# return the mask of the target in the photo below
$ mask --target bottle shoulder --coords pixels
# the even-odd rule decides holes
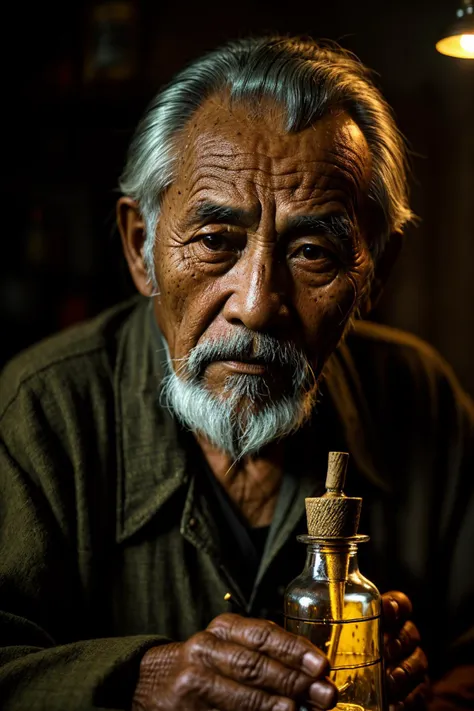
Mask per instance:
[[[314,578],[304,572],[289,584],[285,592],[285,615],[309,619],[340,619],[344,620],[369,618],[379,616],[381,612],[381,596],[376,586],[358,572],[350,574],[346,581],[332,581]]]

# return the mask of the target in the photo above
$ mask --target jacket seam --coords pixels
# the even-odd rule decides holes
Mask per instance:
[[[73,359],[80,359],[88,356],[93,353],[105,350],[105,344],[93,347],[86,351],[65,356],[57,359],[35,370],[35,372],[28,375],[21,379],[14,393],[3,409],[0,413],[0,422],[6,416],[7,412],[13,403],[14,403],[23,387],[29,382],[49,369]]]

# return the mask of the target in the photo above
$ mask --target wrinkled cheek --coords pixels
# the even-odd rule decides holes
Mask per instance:
[[[305,302],[306,317],[301,311],[305,323],[306,341],[315,366],[319,373],[328,358],[339,342],[350,319],[354,312],[357,301],[355,285],[350,276],[343,275],[330,284],[320,289],[308,293]]]
[[[203,319],[208,309],[208,298],[205,287],[199,273],[190,261],[178,263],[162,264],[157,270],[157,278],[160,294],[155,310],[158,324],[167,342],[172,358],[181,358],[187,355],[199,338]]]
[[[186,330],[186,316],[190,290],[187,278],[183,277],[174,267],[163,264],[156,270],[159,296],[154,300],[155,315],[159,327],[165,337],[172,357],[179,357],[181,348],[180,343],[182,332]]]

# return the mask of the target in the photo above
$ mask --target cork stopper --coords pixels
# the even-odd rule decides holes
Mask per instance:
[[[322,497],[305,498],[308,529],[308,533],[313,536],[324,537],[351,537],[357,535],[362,503],[362,498],[348,497],[343,494],[349,456],[346,452],[329,452],[328,467],[326,482],[327,492]]]
[[[345,484],[349,455],[344,452],[330,452],[328,456],[328,467],[325,486],[329,492],[338,492],[342,493]]]

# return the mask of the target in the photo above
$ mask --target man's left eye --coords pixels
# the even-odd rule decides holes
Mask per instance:
[[[323,259],[334,259],[334,255],[327,249],[318,245],[306,244],[301,247],[299,251],[302,256],[306,259],[312,261]]]

